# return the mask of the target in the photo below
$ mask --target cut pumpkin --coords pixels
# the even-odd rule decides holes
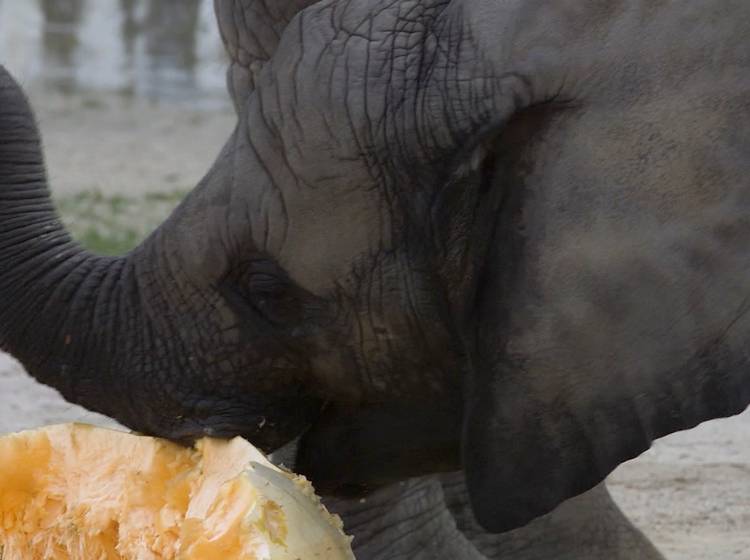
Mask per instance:
[[[249,443],[239,437],[229,441],[203,438],[191,450],[164,440],[79,424],[66,424],[0,437],[0,560],[325,560],[354,559],[349,538],[344,535],[339,517],[329,514],[306,479],[277,468]]]

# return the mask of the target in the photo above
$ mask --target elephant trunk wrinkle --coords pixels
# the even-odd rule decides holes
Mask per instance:
[[[35,378],[58,389],[67,399],[103,413],[113,415],[111,381],[117,376],[98,367],[99,360],[135,351],[132,347],[118,349],[122,320],[129,328],[136,328],[142,321],[134,321],[133,310],[122,309],[125,293],[136,290],[131,257],[106,257],[90,253],[74,241],[63,225],[52,202],[46,176],[41,140],[32,111],[21,89],[4,69],[0,68],[0,256],[0,347],[15,356]]]

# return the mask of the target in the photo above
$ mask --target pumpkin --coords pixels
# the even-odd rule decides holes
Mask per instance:
[[[64,424],[0,437],[0,560],[234,560],[327,560],[354,559],[349,538],[344,535],[340,519],[327,511],[306,479],[276,467],[248,442],[240,438],[229,440],[203,438],[191,449],[160,439],[81,424]]]

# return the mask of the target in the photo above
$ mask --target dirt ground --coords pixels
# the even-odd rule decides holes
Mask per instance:
[[[37,111],[45,141],[52,185],[57,196],[94,188],[109,192],[133,194],[157,190],[169,191],[194,185],[208,167],[234,124],[234,116],[228,109],[209,112],[130,101],[107,95],[64,97],[33,91],[31,97]],[[670,559],[750,559],[750,416],[749,412],[734,418],[709,422],[693,430],[661,439],[648,453],[622,466],[610,477],[609,486],[624,510],[650,537]],[[0,434],[52,423],[77,420],[95,423],[109,423],[107,419],[66,403],[55,392],[32,381],[12,359],[0,353]]]

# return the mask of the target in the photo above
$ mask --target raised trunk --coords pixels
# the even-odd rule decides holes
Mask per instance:
[[[61,223],[50,200],[38,131],[25,96],[7,73],[0,69],[0,347],[17,357],[35,378],[58,389],[66,399],[107,415],[136,430],[184,442],[206,435],[221,437],[243,436],[269,451],[301,433],[322,406],[306,384],[307,362],[290,355],[286,342],[244,299],[245,285],[234,264],[254,253],[252,225],[247,209],[262,207],[251,197],[265,193],[261,165],[251,165],[250,150],[234,134],[205,178],[163,225],[132,252],[121,258],[100,257],[89,253],[72,240]],[[249,199],[235,197],[234,173],[259,180]]]
[[[118,346],[118,330],[124,328],[143,328],[142,317],[134,315],[132,305],[125,310],[121,304],[124,292],[137,289],[131,259],[96,256],[86,251],[71,238],[61,223],[50,199],[39,134],[27,100],[7,72],[0,67],[0,348],[14,355],[35,378],[58,389],[66,399],[126,421],[120,408],[117,415],[110,405],[116,384],[111,371],[87,368],[84,364],[101,364],[97,354],[113,357],[123,352]]]

